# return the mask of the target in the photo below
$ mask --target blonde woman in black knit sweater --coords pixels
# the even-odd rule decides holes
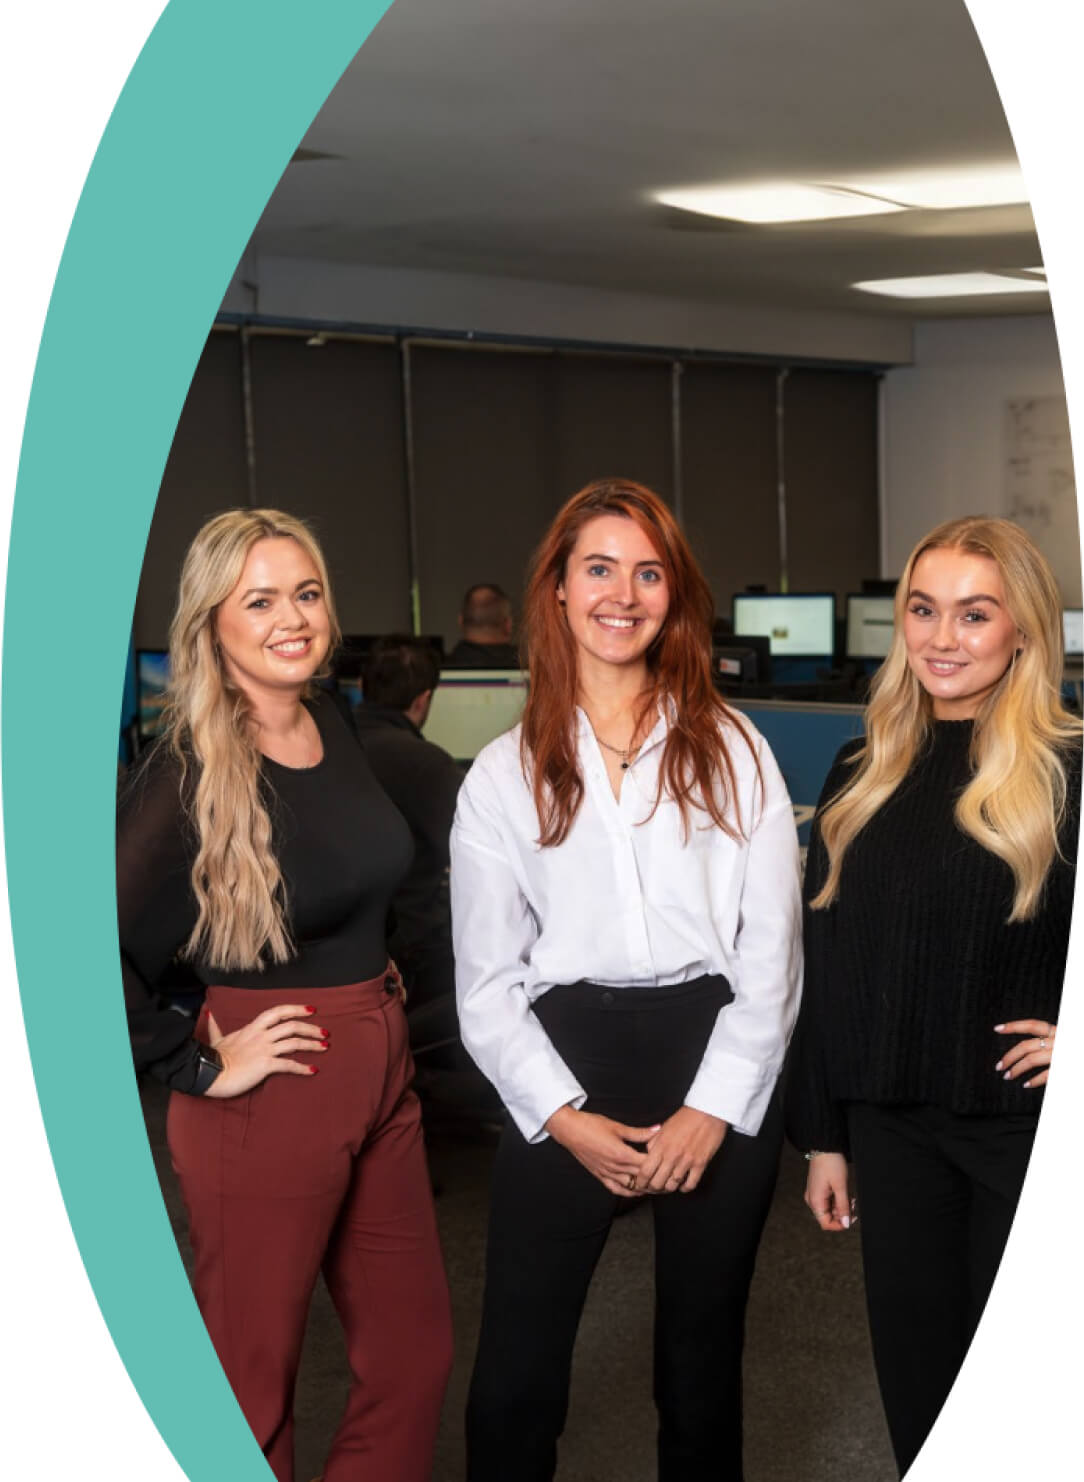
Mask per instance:
[[[879,1383],[898,1464],[906,1472],[936,1418],[965,1355],[997,1270],[1026,1169],[1055,1037],[1071,917],[1081,785],[1081,726],[1061,704],[1062,637],[1059,594],[1048,564],[1022,530],[1006,520],[971,518],[940,525],[916,546],[898,586],[894,643],[874,683],[864,739],[842,749],[830,774],[814,822],[805,885],[806,984],[788,1091],[788,1131],[810,1158],[806,1202],[823,1230],[842,1231],[853,1223],[849,1157],[860,1189],[867,1302]]]

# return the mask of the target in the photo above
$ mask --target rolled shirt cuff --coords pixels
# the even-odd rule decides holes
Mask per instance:
[[[684,1099],[686,1105],[726,1121],[735,1131],[752,1136],[759,1132],[779,1076],[779,1069],[765,1066],[732,1054],[720,1053],[712,1056],[710,1065],[702,1065]]]
[[[528,1143],[534,1144],[545,1141],[549,1136],[544,1125],[554,1113],[566,1104],[580,1110],[587,1100],[587,1093],[570,1074],[555,1074],[547,1067],[544,1075],[538,1075],[533,1084],[527,1084],[530,1078],[526,1075],[520,1087],[502,1093],[502,1098],[513,1121]]]

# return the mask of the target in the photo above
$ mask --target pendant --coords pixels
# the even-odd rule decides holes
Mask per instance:
[[[623,760],[620,765],[622,770],[628,770],[630,764],[628,760]]]

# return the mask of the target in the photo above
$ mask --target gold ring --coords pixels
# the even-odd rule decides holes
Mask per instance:
[[[630,1173],[627,1177],[626,1184],[626,1188],[630,1190],[634,1189],[636,1184],[636,1176],[634,1173]]]

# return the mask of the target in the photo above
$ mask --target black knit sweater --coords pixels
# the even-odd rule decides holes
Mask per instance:
[[[805,890],[805,989],[792,1051],[787,1094],[787,1131],[798,1148],[847,1151],[846,1102],[934,1105],[961,1114],[1037,1113],[1042,1093],[1005,1080],[993,1067],[1016,1039],[995,1034],[993,1026],[1019,1018],[1057,1021],[1069,936],[1080,808],[1081,752],[1075,747],[1067,759],[1069,805],[1059,841],[1064,858],[1054,860],[1037,914],[1029,921],[1008,925],[1014,882],[1008,866],[960,830],[952,819],[954,802],[970,778],[971,721],[942,721],[903,783],[852,843],[845,856],[837,899],[828,909],[812,911],[807,903],[827,878],[827,855],[815,822],[807,860]],[[852,770],[845,764],[860,742],[850,742],[838,755],[822,792],[820,807],[839,791]]]

